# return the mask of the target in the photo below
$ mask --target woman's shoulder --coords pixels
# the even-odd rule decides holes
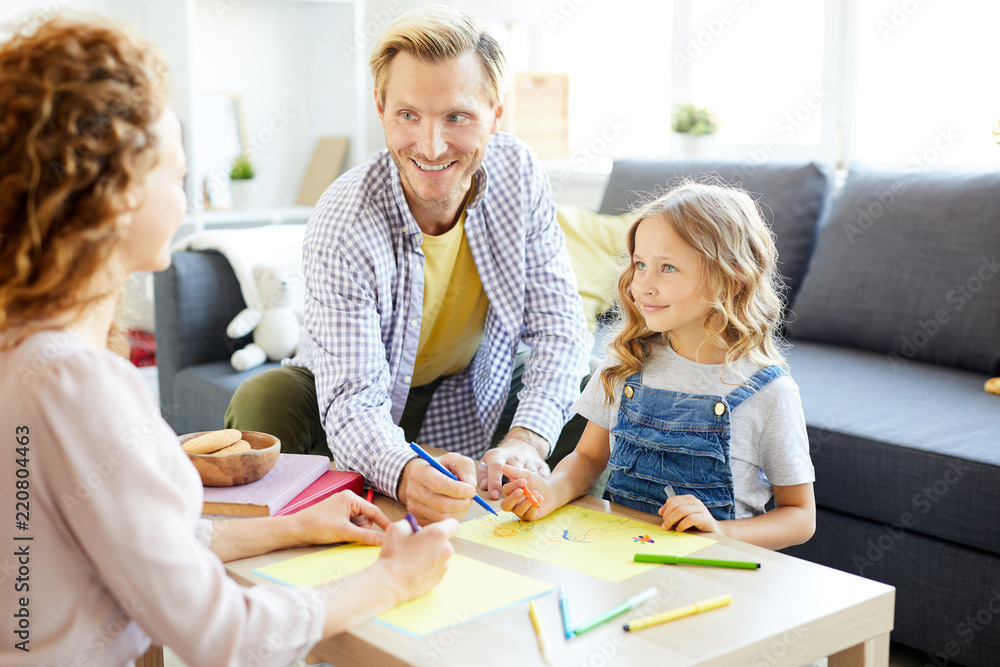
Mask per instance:
[[[111,396],[121,393],[138,397],[147,392],[145,384],[138,372],[127,360],[109,351],[95,348],[74,334],[64,331],[43,331],[30,336],[12,351],[16,376],[32,394],[43,395],[58,394],[64,402],[87,401],[96,395]]]

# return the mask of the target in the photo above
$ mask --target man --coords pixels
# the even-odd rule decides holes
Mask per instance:
[[[461,516],[469,507],[477,483],[498,499],[504,462],[547,473],[546,459],[568,417],[589,357],[590,339],[548,183],[532,153],[517,139],[498,132],[504,108],[505,59],[497,42],[460,12],[436,5],[403,15],[378,39],[370,58],[377,110],[389,148],[336,180],[321,198],[305,232],[304,259],[307,287],[305,335],[301,353],[286,367],[251,378],[233,397],[226,426],[270,431],[285,440],[286,450],[331,452],[339,467],[360,471],[379,490],[398,499],[423,522]],[[512,426],[497,447],[487,452],[508,397],[519,341],[529,346]],[[462,481],[452,481],[412,454],[408,439],[451,451],[439,460]],[[478,467],[467,456],[484,457]]]

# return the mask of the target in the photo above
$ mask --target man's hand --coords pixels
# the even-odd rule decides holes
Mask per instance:
[[[397,494],[399,501],[406,505],[408,511],[413,513],[420,524],[424,525],[450,518],[460,519],[466,512],[472,503],[472,498],[476,493],[475,463],[470,458],[454,453],[447,453],[436,460],[462,481],[453,481],[421,459],[414,459],[407,463],[401,476]]]
[[[502,465],[508,465],[534,473],[542,477],[547,477],[550,470],[544,459],[550,448],[547,440],[538,434],[520,427],[514,427],[497,447],[490,450],[485,454],[476,471],[479,488],[488,490],[490,498],[494,500],[501,498],[502,476]]]

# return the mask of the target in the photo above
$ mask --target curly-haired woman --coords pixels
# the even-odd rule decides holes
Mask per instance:
[[[179,119],[164,105],[164,65],[151,47],[116,26],[56,19],[0,45],[0,438],[7,448],[0,487],[4,543],[15,553],[5,556],[6,583],[0,589],[0,610],[13,630],[0,633],[0,665],[128,665],[153,642],[172,647],[188,665],[288,664],[302,657],[316,641],[360,624],[377,613],[428,590],[443,576],[457,524],[451,519],[413,535],[405,522],[391,524],[380,510],[347,492],[292,516],[229,521],[225,530],[199,518],[203,495],[199,478],[133,366],[110,351],[116,305],[128,273],[163,269],[170,263],[169,242],[185,214],[185,164]],[[264,585],[245,590],[227,577],[221,562],[279,548],[345,540],[385,545],[378,563],[338,582],[335,592]]]

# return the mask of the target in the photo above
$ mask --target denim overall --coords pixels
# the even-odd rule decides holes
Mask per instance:
[[[623,388],[616,426],[612,430],[614,445],[609,462],[611,473],[606,489],[611,501],[655,515],[667,498],[664,486],[671,486],[677,495],[691,494],[702,501],[716,520],[735,519],[735,499],[731,460],[730,413],[775,379],[786,373],[780,366],[768,366],[759,370],[742,385],[724,397],[679,393],[642,386],[642,370],[628,378]]]

